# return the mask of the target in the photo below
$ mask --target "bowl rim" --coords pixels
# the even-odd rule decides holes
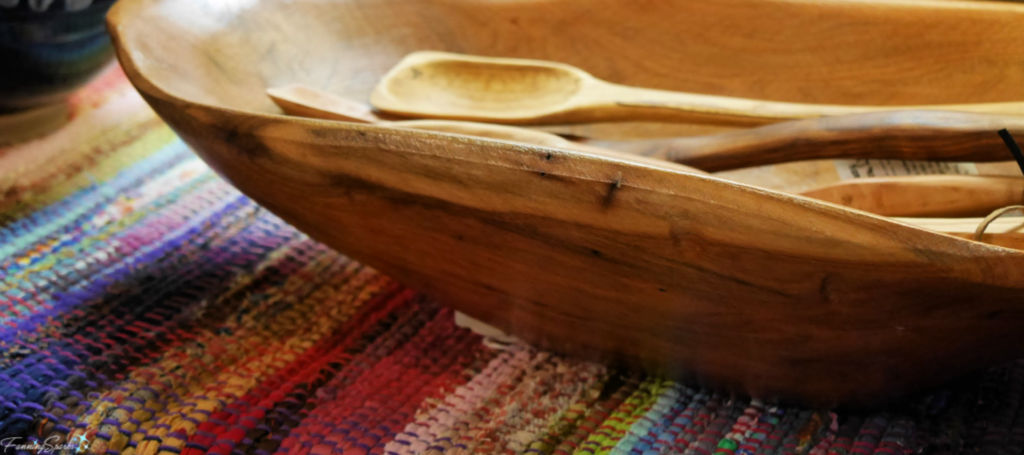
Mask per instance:
[[[234,116],[240,119],[256,119],[277,124],[305,125],[360,135],[370,133],[402,137],[407,139],[446,140],[471,138],[477,144],[507,152],[521,152],[524,146],[545,151],[555,151],[577,160],[611,162],[621,165],[645,168],[654,172],[666,172],[676,174],[678,178],[694,178],[719,182],[737,189],[770,196],[784,203],[813,207],[830,213],[883,225],[887,228],[929,236],[935,236],[977,249],[991,249],[990,253],[1024,258],[1024,251],[956,236],[901,222],[895,219],[786,192],[720,178],[710,175],[697,175],[670,168],[674,163],[666,161],[664,167],[624,158],[620,159],[547,146],[523,144],[495,139],[450,133],[408,129],[385,125],[351,123],[245,110],[205,103],[174,94],[146,76],[145,71],[135,60],[129,41],[124,39],[123,27],[130,19],[155,3],[184,1],[188,0],[119,0],[107,11],[106,22],[117,58],[127,77],[144,98],[155,98],[169,103],[183,105],[191,112],[204,111],[215,115],[206,117]],[[1024,4],[1011,4],[999,2],[979,2],[964,0],[886,0],[887,4],[915,7],[972,8],[1024,11]],[[812,4],[817,0],[784,0],[790,2]],[[275,137],[262,131],[246,133],[258,136]],[[876,3],[876,0],[844,0],[857,3]],[[198,116],[188,113],[194,119]]]

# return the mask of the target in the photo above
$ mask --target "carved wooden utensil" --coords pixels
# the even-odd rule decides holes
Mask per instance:
[[[566,64],[548,61],[471,56],[444,52],[421,51],[409,54],[384,76],[371,96],[371,104],[381,111],[404,116],[469,120],[505,123],[569,123],[620,120],[654,120],[733,125],[757,125],[793,119],[883,111],[915,109],[946,110],[992,114],[1024,115],[1024,102],[1010,102],[904,107],[896,106],[863,106],[793,103],[647,89],[614,84],[600,80],[584,71]]]
[[[386,121],[379,118],[365,105],[321,90],[299,84],[292,84],[282,87],[271,87],[266,90],[267,94],[286,114],[318,119],[346,121],[430,131],[443,132],[498,139],[586,152],[607,157],[651,164],[661,167],[667,165],[664,161],[570,141],[555,134],[511,126],[461,121],[435,120]],[[672,164],[673,169],[684,172],[708,174],[704,171],[680,164]]]
[[[569,150],[402,128],[287,117],[263,94],[267,86],[296,82],[324,88],[347,98],[365,99],[390,66],[407,53],[426,48],[567,62],[621,83],[683,91],[817,103],[934,104],[1024,99],[1024,74],[1015,70],[1024,54],[1023,6],[993,2],[926,1],[816,2],[805,0],[651,1],[638,9],[635,1],[266,0],[258,2],[203,0],[121,0],[107,18],[123,69],[149,103],[204,160],[252,199],[316,239],[449,306],[541,347],[635,365],[767,398],[783,397],[811,404],[870,403],[939,383],[963,372],[1020,356],[1024,340],[1021,296],[1024,291],[1024,252],[969,241],[810,199],[663,167],[604,158]],[[954,62],[958,71],[920,78],[928,68],[949,68]]]
[[[801,192],[805,196],[880,215],[902,217],[962,217],[985,216],[1000,208],[1024,203],[1024,178],[1012,177],[941,175],[878,177],[847,180]]]
[[[805,160],[835,158],[866,158],[981,162],[1004,161],[1012,158],[996,131],[1004,128],[1019,136],[1024,134],[1024,117],[943,111],[896,111],[869,113],[789,121],[755,128],[738,130],[715,135],[673,139],[642,154],[689,165],[712,172],[755,166]]]
[[[799,193],[807,197],[881,215],[911,217],[939,217],[984,216],[1001,207],[1024,203],[1024,179],[1004,177],[952,176],[911,176],[907,177],[869,178],[835,183]],[[384,122],[375,117],[365,105],[310,87],[294,84],[288,86],[268,89],[267,94],[287,114],[314,118],[372,123],[408,128],[481,136],[581,151],[619,158],[646,160],[642,157],[572,142],[552,134],[517,127],[457,121],[435,120]],[[936,143],[936,149],[921,152],[934,156],[946,152]],[[696,169],[686,168],[688,172],[705,173]],[[847,151],[853,153],[863,148],[857,147]],[[711,136],[708,140],[715,140],[719,136]],[[870,142],[871,137],[865,137],[865,141]],[[661,167],[665,163],[653,163]]]
[[[845,115],[789,121],[712,135],[675,139],[640,153],[646,156],[675,162],[710,172],[804,160],[836,158],[857,158],[981,162],[1003,161],[1011,158],[1005,145],[994,132],[1005,128],[1018,135],[1024,135],[1024,118],[1018,117],[943,111],[895,111]],[[294,84],[288,86],[268,89],[268,94],[286,113],[308,117],[369,123],[379,121],[369,108],[324,91]]]

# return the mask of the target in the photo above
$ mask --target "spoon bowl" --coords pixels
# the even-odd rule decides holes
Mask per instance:
[[[418,53],[413,56],[427,59],[421,64],[411,63],[398,69],[401,73],[385,79],[381,89],[372,99],[379,109],[390,99],[400,99],[412,111],[424,111],[441,105],[449,110],[450,116],[467,117],[482,111],[499,118],[512,119],[516,117],[544,117],[565,109],[586,83],[589,75],[566,65],[548,64],[522,64],[509,59],[492,59],[492,63],[484,64],[468,60],[429,60],[430,56],[440,53]]]

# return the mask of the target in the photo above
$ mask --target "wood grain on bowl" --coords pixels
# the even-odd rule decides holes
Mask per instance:
[[[730,389],[821,404],[867,404],[946,380],[960,373],[1020,355],[1024,253],[949,236],[832,205],[710,177],[555,148],[408,129],[286,117],[264,94],[266,87],[298,82],[364,101],[375,83],[403,54],[422,49],[564,61],[616,83],[722,95],[821,103],[928,104],[999,101],[1022,95],[1024,75],[1014,70],[1024,8],[1011,4],[944,2],[679,1],[675,2],[520,0],[271,0],[250,3],[213,0],[121,0],[107,18],[121,63],[148,102],[210,165],[250,197],[311,236],[444,303],[528,341],[572,353],[634,364]]]

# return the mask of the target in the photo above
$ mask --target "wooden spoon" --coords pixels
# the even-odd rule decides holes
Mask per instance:
[[[800,193],[801,195],[836,204],[885,216],[919,216],[926,217],[981,216],[1008,205],[1019,204],[1024,200],[1024,179],[1002,177],[955,176],[915,176],[911,177],[874,178],[839,182]],[[267,89],[272,100],[288,114],[323,119],[349,121],[484,137],[580,151],[614,158],[645,161],[660,166],[667,164],[661,161],[573,142],[553,134],[517,127],[457,121],[431,120],[387,122],[379,120],[365,105],[323,91],[299,85]],[[687,167],[680,167],[685,172],[707,174],[700,170]]]
[[[600,80],[582,70],[566,64],[537,60],[484,57],[429,51],[410,53],[385,75],[371,96],[371,104],[380,111],[406,116],[468,120],[502,123],[569,123],[623,120],[651,120],[734,125],[757,125],[793,119],[882,111],[907,110],[911,107],[807,104],[748,99],[629,87]],[[1017,115],[1024,114],[1024,103],[1016,102],[924,106],[929,109]]]
[[[1024,118],[943,111],[893,111],[798,120],[712,135],[675,139],[651,149],[637,151],[642,155],[674,162],[710,172],[812,159],[853,158],[985,162],[1005,161],[1012,158],[996,131],[1005,128],[1020,136],[1024,136]],[[267,89],[271,98],[289,114],[315,118],[372,123],[383,122],[366,106],[323,91],[299,85]],[[557,139],[552,135],[545,135],[550,141],[558,141],[561,147],[581,147],[579,143]],[[507,135],[514,131],[539,137],[536,130],[506,129],[500,134]],[[487,136],[484,132],[487,128],[478,123],[473,134]],[[441,123],[426,124],[442,127]]]
[[[941,111],[894,111],[797,120],[708,136],[674,139],[641,153],[713,172],[763,165],[815,159],[844,158],[896,159],[984,162],[1011,160],[1012,156],[996,131],[1005,128],[1019,137],[1024,135],[1024,117]]]
[[[328,120],[336,120],[467,135],[580,151],[612,158],[637,161],[664,167],[665,161],[597,147],[570,141],[551,133],[510,126],[458,121],[435,120],[387,121],[382,120],[363,104],[343,98],[328,92],[297,84],[287,86],[268,88],[266,93],[286,114]],[[673,168],[679,171],[700,174],[708,173],[685,165],[673,164]]]
[[[1009,177],[944,175],[926,175],[922,176],[880,177],[848,180],[801,192],[801,195],[885,216],[918,217],[962,217],[985,216],[1000,208],[1024,203],[1024,178]]]

